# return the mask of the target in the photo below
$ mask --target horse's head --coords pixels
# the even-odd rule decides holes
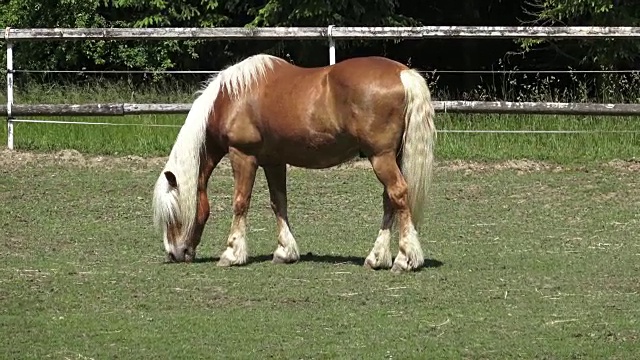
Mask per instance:
[[[199,243],[203,228],[209,214],[208,204],[198,204],[198,197],[196,192],[186,184],[181,184],[172,171],[164,170],[157,181],[154,192],[154,221],[157,228],[163,235],[163,239],[168,261],[173,262],[190,262],[194,260],[196,255],[196,248]]]

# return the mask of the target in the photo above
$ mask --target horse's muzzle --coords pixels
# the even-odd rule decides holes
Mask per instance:
[[[187,247],[185,248],[179,248],[172,252],[167,252],[167,262],[173,263],[176,262],[186,262],[190,263],[195,259],[196,255],[195,250]]]

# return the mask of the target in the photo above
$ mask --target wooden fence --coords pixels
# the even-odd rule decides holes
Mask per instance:
[[[13,78],[14,74],[13,53],[13,44],[17,42],[36,41],[130,40],[206,39],[211,40],[265,40],[269,39],[290,40],[326,40],[328,44],[328,63],[335,64],[335,41],[353,39],[388,39],[417,40],[429,38],[474,38],[481,39],[504,38],[546,38],[569,39],[610,38],[640,38],[640,27],[500,27],[442,26],[410,27],[347,27],[329,26],[324,27],[214,28],[79,28],[5,29],[4,36],[7,53],[7,106],[0,106],[0,113],[7,116],[8,136],[8,148],[13,149],[14,132],[13,123],[19,121],[15,116],[78,116],[82,115],[117,116],[136,114],[187,113],[191,104],[47,104],[27,105],[13,104]],[[614,115],[624,116],[640,114],[640,104],[559,103],[549,102],[457,101],[435,101],[436,112],[474,113],[529,114]]]
[[[480,101],[479,101],[433,101],[436,112],[463,113],[525,114],[591,115],[595,114],[613,116],[627,116],[640,114],[640,104],[615,104],[581,103],[535,102]],[[83,104],[79,105],[67,104],[34,104],[12,105],[12,116],[116,116],[150,114],[187,114],[192,103],[159,104],[109,103],[104,104]],[[7,106],[0,106],[0,113],[6,115]]]

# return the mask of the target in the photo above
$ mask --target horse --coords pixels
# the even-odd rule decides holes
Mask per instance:
[[[382,222],[373,246],[362,266],[371,269],[390,269],[395,272],[413,271],[423,267],[424,258],[418,235],[431,180],[436,133],[431,95],[426,81],[417,71],[391,59],[377,56],[355,57],[324,67],[301,67],[273,55],[255,54],[231,65],[209,79],[199,91],[177,136],[166,163],[155,184],[153,198],[154,224],[162,236],[168,262],[192,262],[210,213],[207,186],[211,173],[225,156],[230,160],[234,182],[232,206],[233,216],[225,248],[216,264],[223,267],[243,265],[248,262],[246,220],[257,170],[261,167],[267,180],[271,207],[278,227],[277,245],[272,258],[273,263],[289,264],[300,261],[299,248],[290,228],[287,207],[287,167],[322,169],[333,167],[360,156],[368,159],[377,178],[382,185]],[[390,249],[391,229],[398,225],[399,249],[394,261]]]

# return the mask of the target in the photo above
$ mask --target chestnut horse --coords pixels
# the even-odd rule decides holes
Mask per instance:
[[[300,259],[297,243],[289,228],[286,181],[287,165],[317,169],[335,166],[360,155],[368,158],[377,177],[384,187],[382,224],[372,249],[364,261],[365,266],[373,269],[390,268],[394,271],[416,270],[423,265],[424,259],[417,232],[423,216],[423,209],[431,176],[436,133],[430,93],[425,80],[418,72],[392,60],[380,57],[363,57],[346,60],[334,65],[315,68],[297,67],[278,57],[261,54],[250,57],[227,68],[211,79],[194,102],[171,151],[168,160],[155,185],[153,204],[155,224],[163,235],[168,261],[193,261],[210,209],[207,194],[207,184],[211,173],[224,156],[228,155],[234,176],[233,218],[226,248],[218,261],[219,266],[241,265],[247,263],[246,219],[257,169],[262,167],[268,184],[271,205],[278,225],[278,243],[273,255],[273,263],[291,263]],[[395,222],[399,228],[399,251],[394,262],[390,249],[391,229]]]

